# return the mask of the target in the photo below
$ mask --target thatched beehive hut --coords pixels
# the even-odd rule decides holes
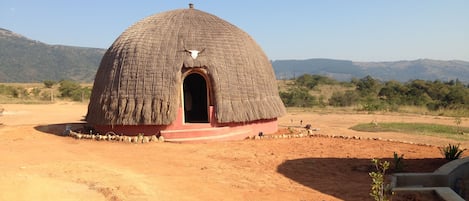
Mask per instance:
[[[131,26],[118,37],[103,57],[96,76],[86,118],[86,122],[101,132],[113,131],[118,134],[133,135],[141,133],[146,135],[161,134],[168,140],[181,141],[224,139],[237,139],[260,132],[268,133],[277,131],[277,118],[285,113],[285,108],[279,96],[275,76],[271,64],[263,51],[249,35],[235,26],[211,14],[195,9],[191,6],[187,9],[181,9],[164,12],[147,17]]]

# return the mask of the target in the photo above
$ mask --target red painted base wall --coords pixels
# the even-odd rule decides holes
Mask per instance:
[[[147,136],[156,135],[162,135],[166,141],[181,142],[197,142],[208,141],[235,140],[244,139],[249,136],[257,135],[261,132],[265,134],[275,133],[278,129],[277,119],[260,120],[243,123],[228,123],[220,124],[215,121],[214,108],[210,105],[210,123],[185,123],[182,108],[179,109],[176,120],[171,125],[140,125],[130,126],[116,125],[112,126],[108,125],[94,125],[94,128],[101,133],[114,132],[115,134],[132,136],[140,134],[143,134]]]

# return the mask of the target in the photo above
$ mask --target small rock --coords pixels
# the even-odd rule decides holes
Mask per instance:
[[[75,136],[76,139],[81,139],[82,138],[82,134],[76,133]]]
[[[157,135],[152,135],[150,139],[151,142],[157,142],[158,140],[159,139],[155,136]]]
[[[144,135],[142,142],[143,143],[148,143],[150,141],[149,137],[145,136]]]
[[[158,141],[159,142],[164,142],[165,140],[163,136],[159,136]]]
[[[137,143],[143,143],[143,135],[138,134],[140,135],[136,136],[139,137],[137,139]]]

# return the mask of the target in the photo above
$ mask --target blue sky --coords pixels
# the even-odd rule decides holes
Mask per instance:
[[[255,1],[250,0],[224,1],[194,0],[190,1],[172,0],[135,0],[131,1],[111,0],[1,0],[0,5],[0,26],[30,38],[50,44],[57,44],[90,47],[108,48],[117,37],[128,27],[139,20],[150,15],[174,9],[187,8],[189,2],[195,3],[195,8],[215,15],[237,26],[247,32],[259,43],[270,59],[294,59],[317,58],[345,59],[356,61],[388,61],[421,59],[422,58],[448,60],[469,60],[469,1],[463,0],[444,1],[440,0],[363,0],[296,0],[287,1],[283,0]]]

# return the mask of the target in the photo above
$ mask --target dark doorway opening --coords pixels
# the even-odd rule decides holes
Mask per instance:
[[[208,109],[207,86],[205,78],[201,75],[197,73],[192,73],[185,78],[183,84],[184,108],[184,118],[186,123],[209,123],[208,114]]]

